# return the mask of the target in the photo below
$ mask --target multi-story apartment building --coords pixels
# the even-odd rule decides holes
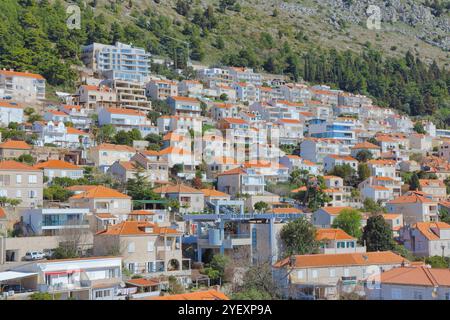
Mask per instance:
[[[175,185],[165,185],[157,188],[152,191],[159,194],[166,198],[173,199],[177,200],[180,204],[180,212],[185,213],[199,212],[203,212],[204,208],[204,195],[202,191],[182,184]]]
[[[218,175],[218,182],[217,187],[219,191],[235,196],[239,194],[260,195],[264,194],[265,190],[265,182],[264,175],[255,172],[251,169],[239,168],[232,169],[224,172]]]
[[[39,169],[34,168],[26,164],[10,160],[0,161],[0,196],[19,200],[21,201],[18,207],[23,207],[34,208],[43,205],[43,172]]]
[[[444,222],[418,222],[412,225],[407,225],[400,229],[400,238],[405,246],[405,248],[412,252],[415,256],[425,257],[434,256],[441,256],[450,257],[450,225]]]
[[[16,72],[12,70],[4,70],[0,70],[0,99],[6,99],[4,98],[15,100],[21,102],[37,102],[45,99],[46,87],[46,80],[42,75],[25,72]]]
[[[249,68],[241,67],[228,67],[229,76],[233,82],[245,82],[250,83],[256,86],[261,86],[262,84],[262,78],[261,74],[255,73],[253,69]]]
[[[107,86],[111,88],[116,91],[117,106],[130,109],[136,109],[145,112],[151,111],[151,101],[148,101],[145,92],[145,88],[143,84],[138,82],[128,81],[120,79],[109,79],[102,82],[101,84]]]
[[[174,96],[178,96],[178,83],[170,80],[165,80],[153,79],[146,84],[146,96],[152,99],[159,100],[165,100],[169,97]]]
[[[82,53],[81,58],[85,65],[90,68],[95,72],[101,73],[105,75],[109,72],[110,79],[119,79],[129,81],[141,82],[142,83],[146,81],[150,73],[150,55],[142,48],[138,48],[118,42],[114,45],[108,45],[96,43],[82,47]]]
[[[89,110],[94,110],[98,107],[112,107],[117,105],[117,96],[115,91],[111,88],[107,86],[103,85],[98,86],[96,85],[81,85],[77,90],[75,94],[75,98],[74,102],[79,105],[80,105]]]
[[[311,137],[319,138],[323,138],[334,139],[341,141],[346,144],[355,144],[355,126],[352,121],[338,120],[332,121],[328,121],[321,119],[314,119],[309,122],[308,131]]]
[[[323,163],[324,158],[328,155],[332,154],[343,155],[350,155],[350,150],[349,146],[336,139],[309,138],[305,138],[301,144],[300,152],[300,156],[304,159],[311,161],[315,163]]]
[[[196,117],[200,117],[201,113],[200,101],[194,98],[177,96],[168,97],[167,101],[170,107],[171,111],[173,115],[183,116]]]

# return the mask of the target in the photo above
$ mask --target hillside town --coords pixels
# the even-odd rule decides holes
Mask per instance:
[[[231,299],[358,300],[450,300],[450,130],[439,129],[432,121],[410,117],[394,109],[377,106],[370,97],[300,81],[294,83],[287,76],[259,73],[246,67],[192,65],[195,72],[188,80],[171,80],[151,70],[152,56],[142,48],[118,42],[114,45],[95,43],[83,47],[81,81],[73,92],[49,92],[45,76],[21,70],[0,70],[0,298],[8,300],[227,300]]]

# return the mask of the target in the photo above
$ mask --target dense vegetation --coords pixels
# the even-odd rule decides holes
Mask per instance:
[[[66,25],[67,17],[63,1],[35,0],[1,0],[0,5],[0,16],[2,20],[0,27],[0,67],[37,72],[45,76],[51,86],[72,87],[77,78],[73,65],[79,65],[81,45],[94,42],[111,43],[122,41],[143,47],[153,54],[170,57],[178,68],[186,67],[188,58],[199,61],[205,60],[206,50],[214,50],[217,64],[253,67],[257,70],[289,75],[295,80],[303,79],[312,83],[325,83],[337,88],[356,93],[369,94],[380,106],[390,106],[411,115],[433,115],[440,127],[450,126],[450,72],[434,62],[427,64],[409,51],[403,58],[384,57],[367,43],[361,53],[316,47],[302,31],[294,32],[287,27],[276,34],[263,31],[251,38],[246,37],[244,30],[239,44],[228,42],[226,23],[230,15],[239,14],[241,8],[235,0],[221,0],[217,6],[202,7],[196,1],[178,0],[174,8],[177,18],[159,13],[148,6],[146,10],[138,10],[133,1],[111,1],[104,3],[97,1],[75,1],[81,8],[81,29],[69,30]],[[159,66],[158,71],[170,77],[181,77],[163,66]],[[192,72],[185,72],[184,76],[191,77]]]

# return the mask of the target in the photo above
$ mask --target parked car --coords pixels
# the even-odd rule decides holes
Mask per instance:
[[[46,259],[52,259],[54,252],[54,250],[50,249],[44,249],[44,251],[43,252]]]
[[[29,261],[36,260],[40,260],[45,258],[45,254],[42,252],[35,251],[31,252],[27,252],[25,256],[25,260]]]

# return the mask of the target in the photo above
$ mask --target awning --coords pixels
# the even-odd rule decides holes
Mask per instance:
[[[18,279],[24,278],[32,276],[37,275],[37,273],[30,273],[20,272],[10,271],[6,271],[4,272],[0,272],[0,281],[4,281]]]

